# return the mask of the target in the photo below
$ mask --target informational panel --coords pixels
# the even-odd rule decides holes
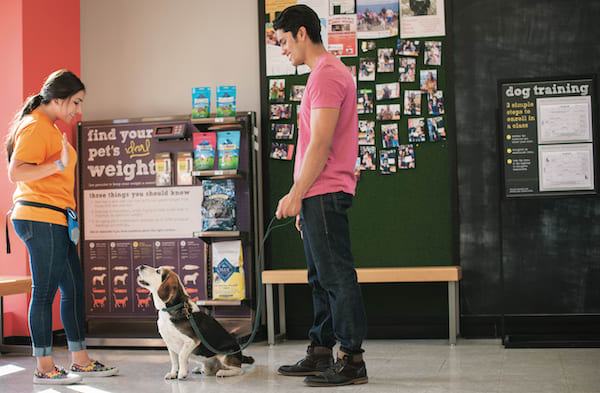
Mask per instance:
[[[596,134],[594,118],[596,105],[595,80],[591,77],[562,78],[511,81],[505,80],[499,82],[499,96],[502,145],[504,193],[504,197],[524,197],[558,195],[591,194],[597,193],[596,168],[594,157]]]
[[[126,316],[147,318],[156,311],[148,291],[136,284],[136,268],[141,265],[168,266],[178,273],[192,300],[204,300],[207,296],[203,240],[190,237],[201,229],[201,212],[202,190],[199,182],[184,186],[176,185],[176,175],[172,174],[172,186],[156,187],[155,153],[169,152],[173,163],[179,151],[192,151],[191,141],[182,140],[160,141],[152,137],[155,127],[181,124],[188,127],[189,119],[172,119],[163,121],[116,121],[82,123],[79,136],[80,166],[80,201],[82,216],[82,250],[87,294],[86,299],[88,318],[121,318]]]

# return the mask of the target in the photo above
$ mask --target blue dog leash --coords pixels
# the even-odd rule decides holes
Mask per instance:
[[[209,344],[200,331],[192,315],[191,306],[186,301],[173,306],[162,308],[161,311],[165,311],[167,312],[181,309],[182,308],[191,325],[193,330],[204,346],[209,350],[216,354],[229,355],[235,354],[240,352],[247,348],[253,341],[258,329],[262,307],[263,288],[262,279],[262,267],[261,263],[263,247],[272,230],[286,226],[293,222],[296,218],[292,218],[286,222],[272,227],[272,225],[276,219],[274,215],[269,224],[259,250],[258,259],[258,305],[253,330],[247,342],[240,349],[233,352],[223,352],[216,349]]]

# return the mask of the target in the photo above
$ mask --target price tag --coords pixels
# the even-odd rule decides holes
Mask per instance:
[[[224,122],[224,118],[215,118],[215,123],[222,123]]]
[[[223,170],[216,170],[215,173],[216,176],[222,175],[224,174]]]

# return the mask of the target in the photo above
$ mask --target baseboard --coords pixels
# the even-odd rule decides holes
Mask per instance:
[[[505,315],[505,331],[503,342],[506,348],[587,348],[600,348],[600,315],[594,314],[581,314],[579,315]]]

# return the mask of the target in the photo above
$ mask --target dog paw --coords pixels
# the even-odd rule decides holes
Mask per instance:
[[[168,380],[177,378],[178,374],[176,371],[175,372],[171,372],[167,373],[164,377],[164,379]]]
[[[203,372],[203,367],[201,366],[200,366],[193,368],[192,371],[193,374],[202,374]]]
[[[183,380],[186,379],[188,375],[186,371],[185,373],[179,372],[177,376],[177,377],[179,380]]]

